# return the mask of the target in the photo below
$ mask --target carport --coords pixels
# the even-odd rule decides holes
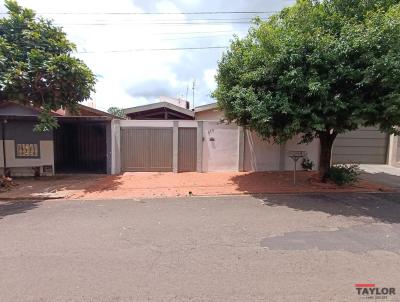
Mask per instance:
[[[111,167],[111,118],[107,117],[58,117],[59,127],[54,132],[54,151],[55,173],[97,173],[101,174],[110,173]]]

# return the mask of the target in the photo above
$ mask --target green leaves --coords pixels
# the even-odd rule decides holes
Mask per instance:
[[[250,29],[247,37],[235,40],[220,62],[216,79],[218,84],[214,96],[225,113],[228,120],[253,129],[266,138],[283,141],[299,133],[305,133],[304,140],[309,140],[310,136],[318,136],[321,131],[334,131],[340,133],[356,129],[359,125],[379,125],[382,130],[393,132],[394,126],[400,125],[400,8],[399,1],[382,0],[376,1],[346,0],[328,0],[322,1],[300,0],[295,6],[285,9],[265,22],[259,21]]]
[[[121,118],[125,118],[126,116],[123,110],[123,109],[116,107],[111,107],[106,111],[109,113],[116,116]]]
[[[75,49],[75,45],[69,41],[60,27],[54,26],[51,21],[36,17],[33,11],[19,6],[17,2],[8,0],[5,5],[9,11],[8,17],[0,19],[0,101],[14,101],[26,104],[32,104],[43,109],[43,111],[50,115],[42,114],[40,125],[36,130],[55,128],[55,119],[50,114],[50,110],[56,110],[61,107],[73,109],[79,103],[89,98],[94,89],[96,78],[89,68],[80,60],[71,55]]]

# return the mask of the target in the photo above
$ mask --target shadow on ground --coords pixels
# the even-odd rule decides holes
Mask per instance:
[[[7,216],[25,213],[30,210],[32,210],[38,207],[41,201],[36,200],[36,201],[31,200],[23,201],[16,201],[12,200],[14,201],[8,201],[0,202],[0,219],[1,219]]]
[[[270,195],[263,198],[264,205],[274,207],[282,206],[291,208],[300,211],[312,211],[323,212],[332,215],[340,215],[350,217],[368,217],[372,218],[377,222],[396,224],[400,223],[400,193],[331,193],[327,194],[302,194],[295,195],[291,194],[283,195]]]
[[[84,193],[96,193],[108,191],[115,191],[119,189],[123,183],[122,179],[124,175],[108,175],[103,177],[94,183],[83,189]]]

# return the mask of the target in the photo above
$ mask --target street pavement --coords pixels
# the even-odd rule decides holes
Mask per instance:
[[[358,295],[354,283],[372,283],[379,287],[391,287],[397,290],[397,296],[389,296],[387,301],[400,301],[400,193],[377,193],[373,194],[347,193],[206,197],[99,201],[66,201],[60,200],[42,201],[0,202],[0,301],[69,301],[252,301],[362,301],[366,298]]]

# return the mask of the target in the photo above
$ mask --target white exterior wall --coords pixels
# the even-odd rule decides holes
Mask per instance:
[[[399,136],[391,135],[389,140],[388,153],[387,160],[388,164],[393,166],[400,167],[400,141]]]
[[[13,176],[33,176],[33,170],[30,168],[33,167],[52,166],[54,174],[54,146],[53,141],[41,140],[39,150],[40,154],[40,158],[15,158],[15,140],[5,140],[6,158],[6,164],[8,168],[11,168],[11,172]],[[0,141],[0,168],[4,168],[4,161],[3,152],[2,141]]]
[[[299,145],[300,137],[294,138],[281,145],[261,139],[257,134],[250,131],[246,131],[245,141],[244,162],[244,171],[270,171],[289,170],[293,170],[293,161],[288,156],[290,151],[306,151],[309,159],[311,159],[314,163],[314,169],[318,169],[319,161],[319,141],[315,140],[309,144],[303,144]],[[301,169],[300,160],[297,165]]]
[[[247,130],[245,134],[244,168],[245,171],[276,171],[280,170],[280,160],[281,146],[264,140],[259,137],[256,133]]]
[[[235,125],[231,125],[221,124],[215,121],[208,121],[203,123],[203,172],[228,171],[238,171],[239,148],[238,143],[238,127]]]
[[[293,162],[288,156],[288,151],[306,151],[309,157],[315,164],[314,169],[318,169],[319,151],[319,141],[317,140],[307,145],[297,145],[301,138],[297,137],[289,141],[283,145],[279,145],[263,140],[256,134],[249,131],[240,132],[240,128],[232,124],[223,124],[218,121],[180,121],[162,120],[158,121],[148,120],[125,120],[112,122],[112,145],[113,152],[112,173],[117,174],[121,172],[120,155],[120,128],[129,127],[164,127],[173,128],[186,127],[198,128],[198,150],[197,171],[201,172],[234,171],[268,171],[289,170],[293,170]]]

